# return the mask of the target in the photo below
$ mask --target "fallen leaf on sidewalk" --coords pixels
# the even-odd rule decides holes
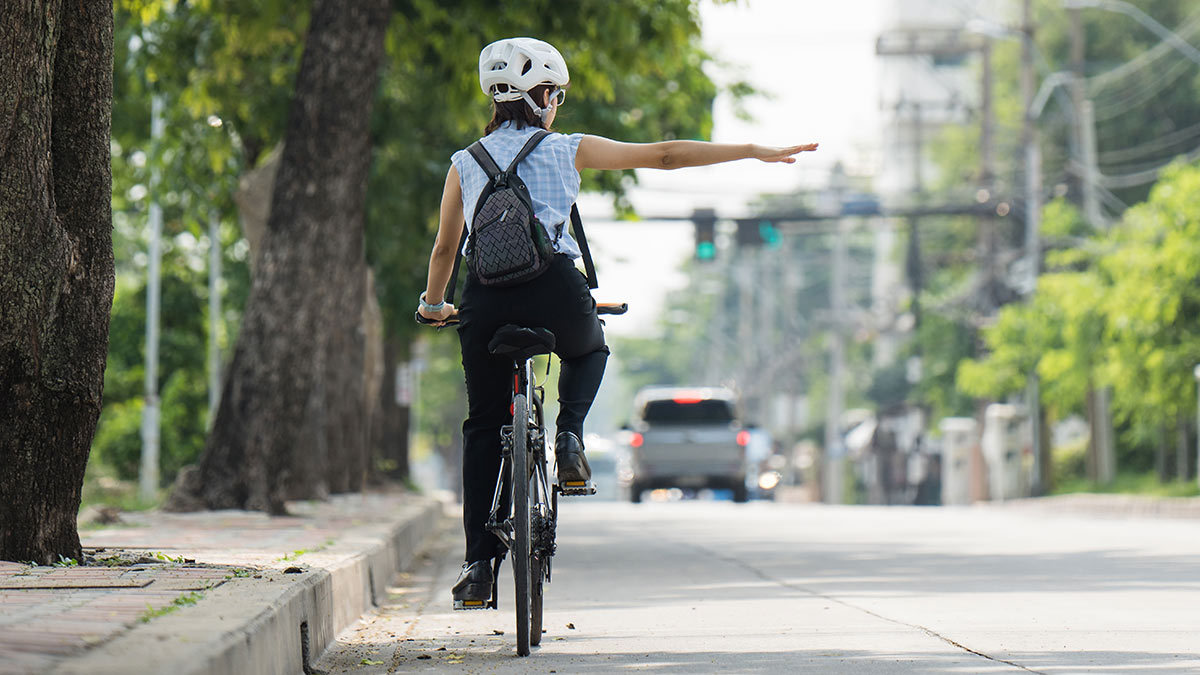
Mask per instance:
[[[373,660],[366,658],[360,659],[360,665],[367,665],[371,666],[376,665],[382,665],[385,663],[380,660]]]
[[[566,626],[568,629],[575,630],[576,628],[574,624],[572,623],[567,623]]]
[[[432,657],[430,655],[424,654],[425,655],[420,655],[416,658],[419,660],[430,660]]]
[[[505,635],[504,631],[494,629],[493,631],[493,635]]]

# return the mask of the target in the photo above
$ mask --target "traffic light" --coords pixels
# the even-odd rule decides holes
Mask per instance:
[[[715,241],[715,231],[716,215],[714,209],[695,209],[692,218],[695,228],[695,258],[700,261],[711,261],[715,259],[716,250]]]
[[[737,229],[736,240],[739,247],[755,247],[766,246],[770,248],[776,248],[782,244],[782,236],[779,230],[772,221],[761,219],[739,219],[737,223]]]

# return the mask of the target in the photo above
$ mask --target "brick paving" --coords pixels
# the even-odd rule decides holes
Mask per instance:
[[[175,514],[156,511],[122,514],[123,524],[79,533],[86,554],[99,561],[122,559],[123,566],[38,566],[0,561],[0,675],[22,675],[47,672],[63,660],[109,640],[176,606],[201,600],[205,591],[223,584],[236,584],[260,570],[304,565],[304,555],[333,547],[347,529],[362,525],[388,522],[396,506],[407,500],[407,495],[343,495],[326,502],[289,503],[290,516],[276,517],[254,512],[226,511]]]

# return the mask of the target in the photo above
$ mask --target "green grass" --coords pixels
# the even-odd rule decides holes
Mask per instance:
[[[1195,481],[1175,481],[1164,483],[1160,482],[1155,472],[1135,473],[1122,471],[1111,484],[1103,485],[1083,478],[1073,477],[1058,481],[1052,494],[1092,493],[1109,494],[1132,494],[1156,497],[1193,497],[1200,496],[1200,488]]]
[[[198,591],[182,595],[174,599],[171,604],[157,609],[147,606],[147,610],[139,617],[139,622],[146,623],[155,618],[174,612],[182,607],[194,605],[204,597],[204,592]]]

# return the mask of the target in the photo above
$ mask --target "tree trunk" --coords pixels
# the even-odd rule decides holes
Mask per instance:
[[[368,266],[366,273],[362,317],[364,344],[362,381],[365,418],[363,422],[364,444],[364,457],[363,478],[364,484],[377,483],[377,462],[382,414],[380,392],[383,385],[384,366],[383,317],[377,294],[374,274]]]
[[[192,502],[211,508],[239,508],[284,513],[290,485],[306,459],[296,450],[316,376],[323,376],[326,337],[344,314],[335,304],[344,297],[346,285],[362,286],[362,267],[346,264],[356,253],[361,258],[365,195],[371,155],[369,120],[384,49],[383,42],[390,10],[387,0],[315,0],[289,119],[262,252],[258,257],[245,315],[212,432],[197,471],[178,483],[168,507],[185,508]]]
[[[366,467],[366,418],[364,388],[364,334],[362,328],[362,310],[366,272],[360,228],[357,245],[344,263],[358,283],[349,283],[341,287],[333,306],[334,314],[330,323],[331,330],[325,346],[326,433],[329,462],[330,491],[334,493],[361,491]]]
[[[408,441],[409,433],[409,419],[411,408],[398,402],[396,386],[397,382],[396,374],[402,359],[407,356],[409,349],[408,344],[393,336],[389,336],[384,342],[384,374],[380,391],[381,436],[379,442],[379,450],[384,474],[393,480],[402,481],[408,478],[410,470]]]
[[[112,97],[113,10],[111,2],[74,0],[8,3],[0,14],[0,468],[0,559],[52,563],[60,556],[79,558],[81,553],[76,523],[85,466],[100,411],[114,279],[111,214],[110,128]]]

